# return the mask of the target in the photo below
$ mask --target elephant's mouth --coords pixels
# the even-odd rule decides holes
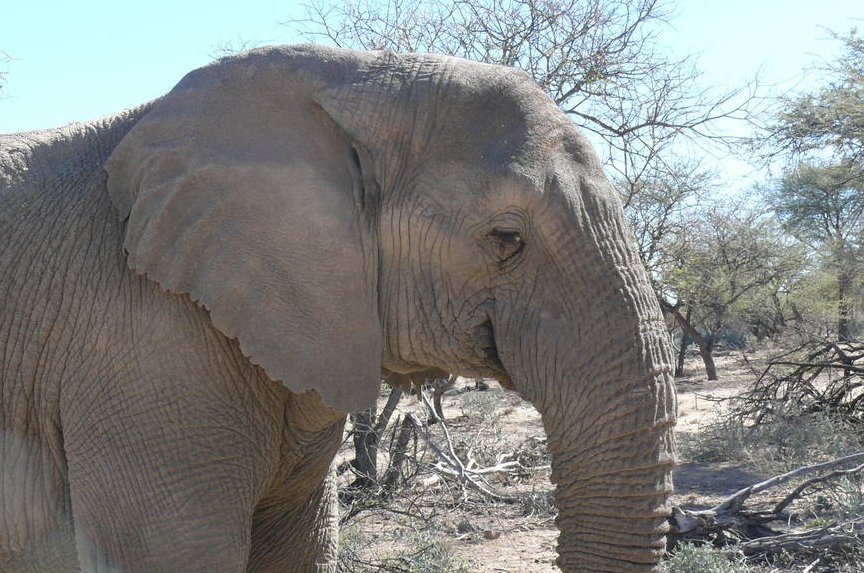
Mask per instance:
[[[484,376],[489,376],[494,378],[505,385],[509,384],[509,377],[504,367],[500,357],[495,337],[495,330],[491,318],[487,316],[483,321],[474,328],[471,334],[471,339],[477,355],[482,360],[478,374]]]

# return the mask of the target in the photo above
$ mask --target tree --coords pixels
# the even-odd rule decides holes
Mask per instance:
[[[831,277],[833,293],[829,295],[835,308],[837,338],[842,341],[851,340],[854,321],[854,307],[856,283],[861,277],[864,224],[864,39],[854,30],[845,36],[833,35],[843,43],[844,51],[838,59],[825,65],[824,69],[832,78],[825,86],[811,93],[784,100],[782,109],[766,138],[778,153],[785,152],[790,160],[773,198],[773,204],[786,229],[810,248],[823,273]]]
[[[665,293],[669,293],[668,276],[682,258],[681,249],[685,246],[687,231],[694,217],[693,210],[698,199],[706,194],[712,186],[713,175],[702,170],[697,163],[680,162],[634,182],[616,180],[616,186],[621,194],[626,215],[634,232],[641,259],[645,265],[658,299],[663,300]],[[692,341],[686,331],[682,330],[675,375],[680,376],[683,372],[686,348]],[[689,321],[692,310],[688,308],[684,313],[685,320]]]
[[[664,269],[664,290],[660,296],[661,306],[673,316],[684,333],[698,345],[709,381],[719,378],[713,356],[715,345],[722,334],[730,334],[735,324],[748,326],[748,313],[769,297],[779,298],[797,272],[800,259],[778,231],[772,218],[759,211],[747,208],[738,202],[706,208],[687,228],[682,245],[675,251],[678,258],[674,267]]]
[[[307,19],[289,22],[311,41],[322,39],[340,46],[364,49],[448,54],[474,60],[517,67],[526,71],[575,122],[604,140],[608,164],[626,185],[635,187],[644,176],[657,172],[664,164],[663,154],[678,136],[709,137],[711,124],[721,117],[748,117],[749,92],[743,89],[717,95],[697,88],[699,75],[692,57],[672,58],[659,47],[656,37],[669,15],[662,0],[357,0],[342,2],[335,0],[313,0],[307,7]]]
[[[838,60],[825,65],[824,69],[833,79],[824,87],[813,93],[787,98],[782,101],[782,110],[762,140],[773,148],[773,154],[787,153],[790,158],[799,160],[815,155],[824,157],[826,151],[832,153],[837,164],[847,162],[860,165],[864,162],[864,39],[854,30],[845,36],[833,36],[843,42],[845,50]]]
[[[782,99],[782,108],[762,140],[772,150],[771,155],[784,157],[787,162],[782,176],[777,183],[771,202],[785,229],[810,249],[811,257],[818,267],[809,274],[808,289],[827,294],[834,309],[836,337],[842,341],[852,340],[856,284],[861,278],[864,225],[864,40],[855,29],[845,36],[834,35],[843,45],[844,50],[837,60],[823,65],[831,80],[813,92]],[[824,276],[830,277],[831,286],[825,284]]]
[[[786,174],[780,182],[772,198],[774,208],[786,230],[812,250],[821,266],[835,281],[832,299],[836,305],[836,336],[841,341],[852,341],[855,282],[860,278],[864,261],[864,169],[850,157],[836,163],[824,164],[802,163]]]
[[[666,165],[664,169],[645,175],[637,182],[615,181],[621,195],[625,213],[634,232],[641,259],[653,280],[658,294],[664,291],[662,284],[665,270],[680,260],[679,250],[683,243],[683,238],[694,216],[693,211],[699,198],[707,195],[713,185],[713,174],[701,169],[698,163],[678,162]]]
[[[780,255],[783,241],[780,231],[767,216],[757,214],[735,203],[725,208],[719,202],[706,211],[704,205],[716,185],[713,174],[701,169],[699,164],[677,163],[674,168],[645,179],[633,188],[622,187],[625,210],[635,234],[640,253],[662,306],[682,331],[676,375],[683,373],[684,350],[692,342],[699,344],[708,372],[715,371],[712,354],[717,334],[735,329],[735,335],[751,334],[759,340],[776,336],[784,327],[793,310],[789,296],[792,278],[797,274],[790,257],[785,256],[781,269],[769,256]],[[732,268],[745,261],[740,253],[732,255],[737,243],[750,241],[755,248],[748,268]],[[759,260],[772,266],[764,277],[748,276],[744,281],[743,272],[754,274]],[[728,284],[721,284],[709,276],[713,272],[732,278]],[[711,297],[721,297],[718,305]]]
[[[348,490],[361,490],[371,488],[379,484],[378,467],[378,453],[381,440],[391,418],[402,395],[403,389],[399,386],[394,386],[389,392],[387,403],[380,413],[374,408],[349,415],[352,426],[352,437],[354,445],[355,457],[349,464],[355,473],[356,477]]]

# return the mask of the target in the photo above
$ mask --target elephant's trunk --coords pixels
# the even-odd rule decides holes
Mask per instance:
[[[557,399],[538,404],[548,435],[553,468],[552,479],[556,486],[557,523],[561,532],[559,540],[559,565],[564,572],[611,571],[650,571],[664,552],[668,497],[671,492],[671,468],[673,461],[672,425],[674,421],[674,393],[669,362],[648,359],[653,349],[662,346],[663,323],[654,323],[649,330],[643,325],[642,342],[628,352],[605,357],[594,364],[588,378],[563,382],[565,389]]]
[[[671,491],[671,471],[674,458],[672,428],[675,417],[675,393],[672,375],[672,357],[666,327],[644,272],[639,264],[615,265],[617,288],[600,289],[585,285],[581,293],[594,302],[576,316],[566,312],[546,312],[529,320],[534,324],[534,336],[524,337],[513,354],[524,369],[513,382],[542,414],[552,460],[559,528],[559,565],[565,573],[596,571],[652,571],[664,551],[668,498]]]
[[[556,486],[557,523],[561,532],[559,543],[559,564],[564,572],[601,571],[650,571],[664,552],[668,496],[671,492],[670,474],[673,455],[671,428],[673,417],[669,373],[665,370],[629,376],[626,382],[601,375],[587,383],[601,387],[613,385],[621,389],[602,407],[580,415],[576,424],[559,423],[557,410],[545,409],[543,417],[549,436],[549,447],[553,461],[552,479]]]

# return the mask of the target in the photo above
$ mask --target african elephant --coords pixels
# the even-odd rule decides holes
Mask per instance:
[[[0,570],[116,572],[335,571],[336,500],[329,468],[342,435],[345,416],[375,403],[381,378],[435,368],[468,376],[492,376],[536,406],[543,418],[557,486],[560,567],[565,571],[652,571],[664,549],[675,403],[665,325],[616,197],[586,139],[527,76],[515,70],[443,57],[354,52],[309,46],[269,48],[231,57],[190,73],[166,97],[97,122],[0,138],[0,468]]]

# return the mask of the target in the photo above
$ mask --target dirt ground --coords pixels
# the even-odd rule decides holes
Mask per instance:
[[[678,419],[675,431],[679,442],[703,430],[706,425],[723,415],[723,403],[717,401],[739,394],[754,382],[754,374],[739,354],[729,353],[715,357],[720,380],[708,382],[699,356],[692,356],[686,363],[684,376],[676,380],[678,396]],[[674,473],[675,495],[672,499],[674,504],[690,507],[707,507],[736,492],[769,476],[761,476],[751,471],[744,465],[725,462],[704,462],[700,463],[684,461],[677,466]],[[753,363],[758,364],[760,357],[750,356]]]
[[[434,540],[453,563],[440,569],[416,567],[417,572],[442,570],[511,573],[552,573],[560,570],[555,566],[557,530],[554,523],[545,439],[538,413],[527,403],[494,385],[486,392],[477,392],[470,381],[459,380],[456,387],[443,398],[445,416],[455,450],[463,460],[475,459],[479,468],[514,459],[532,469],[508,474],[489,474],[489,488],[503,495],[516,496],[520,501],[510,503],[481,501],[480,496],[422,471],[410,480],[407,490],[380,509],[364,511],[347,523],[349,543],[353,543],[363,561],[378,562],[389,557],[405,565],[415,559],[422,563],[424,543]],[[697,356],[688,358],[685,376],[677,380],[679,415],[676,431],[680,436],[699,432],[703,425],[723,412],[716,400],[741,392],[754,376],[739,355],[716,356],[721,381],[708,382]],[[685,462],[675,470],[675,504],[704,508],[744,487],[759,481],[761,477],[738,464]],[[423,413],[423,406],[413,397],[403,398],[394,420],[408,412]],[[443,449],[447,443],[441,430],[432,425],[432,439]],[[419,439],[417,448],[421,451],[426,447]],[[343,455],[350,457],[349,443]],[[435,458],[427,451],[424,459]],[[491,458],[496,452],[501,458]]]

